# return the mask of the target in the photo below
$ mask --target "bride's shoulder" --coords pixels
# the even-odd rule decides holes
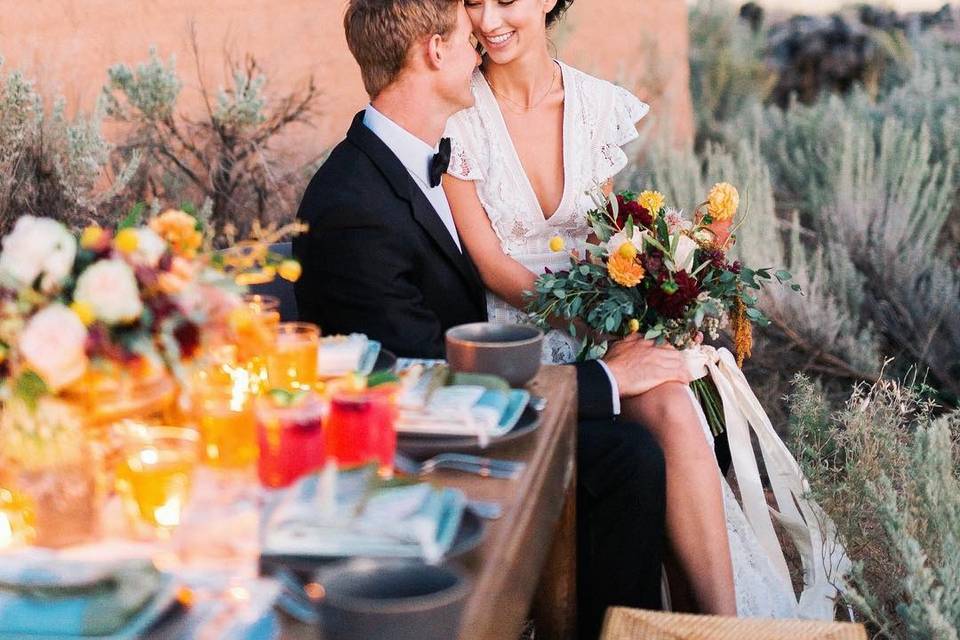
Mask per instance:
[[[608,116],[612,112],[628,118],[633,118],[633,122],[638,121],[648,113],[650,106],[643,102],[627,89],[614,83],[577,69],[561,61],[558,61],[564,71],[565,79],[573,84],[573,89],[578,95],[585,110],[600,116]]]

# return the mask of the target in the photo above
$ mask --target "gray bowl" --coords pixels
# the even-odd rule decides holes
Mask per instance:
[[[450,567],[431,566],[415,561],[356,559],[331,565],[319,571],[315,579],[323,587],[323,595],[318,601],[320,638],[324,640],[448,640],[457,637],[466,600],[470,590],[469,580],[461,573]]]
[[[491,374],[504,378],[514,387],[523,386],[537,374],[540,368],[543,333],[540,329],[527,325],[482,322],[456,326],[446,332],[446,357],[452,371]]]

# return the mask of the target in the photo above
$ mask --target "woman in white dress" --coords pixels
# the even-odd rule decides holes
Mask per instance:
[[[549,242],[555,235],[564,238],[567,249],[582,252],[590,234],[585,214],[595,206],[587,190],[601,184],[609,193],[613,178],[628,162],[621,146],[637,137],[635,124],[650,108],[627,91],[554,60],[549,53],[547,30],[573,0],[464,0],[477,39],[485,51],[484,62],[473,78],[474,107],[453,116],[447,132],[452,142],[451,163],[443,184],[461,237],[488,289],[488,310],[491,321],[526,322],[524,294],[545,269],[560,270],[570,265],[567,253],[550,251]],[[647,424],[665,452],[667,472],[667,529],[670,553],[669,570],[672,608],[721,615],[788,616],[795,614],[796,597],[769,570],[728,487],[721,481],[709,438],[685,384],[666,383],[639,396],[623,400],[622,413]],[[579,341],[560,330],[552,330],[545,341],[544,362],[569,363],[575,359]]]

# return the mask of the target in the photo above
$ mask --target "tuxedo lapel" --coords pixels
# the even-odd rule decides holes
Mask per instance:
[[[469,256],[459,250],[446,227],[433,207],[400,161],[385,143],[363,124],[364,112],[360,111],[355,118],[347,135],[347,139],[365,153],[379,169],[397,196],[409,204],[413,218],[431,239],[440,252],[454,265],[474,294],[474,299],[480,301],[479,308],[485,311],[485,303],[483,299],[483,286],[478,274]]]

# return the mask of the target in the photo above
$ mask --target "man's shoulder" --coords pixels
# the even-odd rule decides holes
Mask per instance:
[[[382,209],[385,203],[397,200],[390,186],[373,160],[361,149],[346,138],[334,148],[309,182],[300,205],[298,217],[314,223],[319,222],[318,218],[329,218],[337,211],[360,215],[366,212],[372,213]]]

